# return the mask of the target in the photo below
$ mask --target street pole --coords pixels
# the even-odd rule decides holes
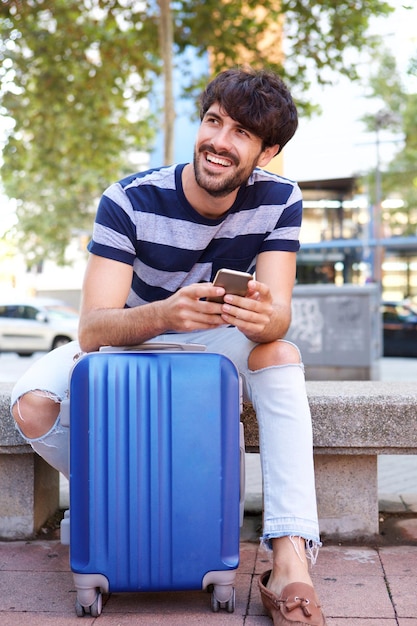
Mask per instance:
[[[374,254],[374,258],[373,277],[375,282],[380,286],[382,292],[382,282],[383,274],[382,267],[384,254],[384,250],[381,244],[382,234],[382,175],[381,171],[380,140],[380,130],[386,128],[395,120],[393,113],[387,110],[382,110],[375,114],[376,150],[375,189],[375,199],[373,215],[373,234],[375,243]]]
[[[381,112],[375,116],[376,128],[376,159],[375,182],[375,196],[373,222],[374,230],[373,234],[375,242],[374,255],[374,281],[382,287],[382,272],[383,250],[381,244],[382,214],[382,206],[381,208],[382,196],[381,163],[380,156],[380,130],[384,123],[386,114]]]

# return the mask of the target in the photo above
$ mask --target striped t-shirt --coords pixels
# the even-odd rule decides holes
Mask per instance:
[[[301,191],[296,183],[275,174],[256,168],[246,184],[242,185],[231,208],[217,220],[204,217],[194,210],[184,195],[181,178],[185,164],[150,170],[132,175],[110,186],[104,193],[99,204],[89,249],[91,253],[132,265],[133,269],[132,285],[126,305],[130,307],[166,298],[182,287],[197,282],[211,281],[219,268],[253,272],[256,268],[256,256],[263,251],[298,251],[302,209]]]

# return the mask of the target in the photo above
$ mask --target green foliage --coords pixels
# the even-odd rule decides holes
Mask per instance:
[[[273,0],[254,1],[250,0],[228,0],[220,2],[216,0],[177,0],[176,5],[176,41],[180,51],[191,45],[203,56],[208,49],[211,55],[211,72],[215,73],[242,61],[242,51],[246,51],[244,58],[256,67],[267,66],[279,73],[291,88],[297,100],[300,111],[309,115],[314,108],[305,96],[312,78],[321,83],[331,82],[336,73],[344,74],[353,79],[357,79],[355,51],[374,48],[380,42],[369,37],[367,30],[372,15],[389,15],[393,8],[382,0]],[[264,43],[265,32],[277,32],[268,41],[268,46]],[[198,91],[207,77],[190,87]],[[282,24],[284,36],[276,28],[277,24]],[[284,55],[280,52],[283,45]]]
[[[155,78],[163,70],[158,40],[158,3],[154,0],[1,0],[0,8],[0,113],[13,119],[14,125],[6,142],[1,173],[7,196],[17,198],[20,246],[31,264],[47,256],[65,263],[65,249],[74,231],[90,230],[98,196],[107,185],[132,169],[131,156],[135,151],[146,150],[151,146],[156,112],[146,109],[146,96],[153,92]],[[330,80],[335,71],[355,77],[355,61],[350,52],[374,45],[366,33],[371,15],[387,15],[391,9],[385,0],[229,0],[177,0],[170,5],[174,16],[174,58],[178,66],[186,49],[193,48],[201,57],[210,51],[211,73],[244,61],[256,66],[268,66],[278,71],[292,88],[301,112],[308,113],[314,108],[303,95],[313,74],[321,83]],[[208,77],[192,80],[190,71],[189,97]],[[284,29],[284,58],[282,52],[281,23]],[[264,32],[273,32],[267,41]],[[192,69],[183,65],[183,74]]]
[[[3,44],[0,48],[1,111],[14,119],[14,127],[8,138],[3,155],[2,179],[7,195],[17,199],[19,243],[30,265],[47,256],[64,263],[65,249],[75,230],[91,229],[95,204],[100,192],[118,177],[134,169],[128,157],[132,152],[148,149],[151,137],[150,118],[145,99],[151,87],[146,72],[158,70],[155,46],[151,44],[151,23],[147,25],[147,36],[141,36],[143,15],[129,11],[129,26],[127,30],[121,18],[123,13],[120,2],[107,2],[105,14],[96,3],[96,11],[91,11],[92,3],[67,0],[33,0],[29,2],[12,2],[0,5],[0,33]]]
[[[405,203],[405,211],[408,215],[407,226],[401,226],[401,234],[405,235],[416,234],[417,224],[417,94],[408,88],[397,67],[395,59],[390,53],[384,51],[374,58],[376,70],[369,82],[370,91],[368,96],[379,99],[381,103],[381,110],[375,115],[367,115],[363,117],[368,129],[377,132],[383,129],[401,133],[403,140],[393,159],[382,172],[382,193],[384,197],[400,197]],[[408,73],[414,80],[414,85],[417,77],[417,55],[410,63]],[[398,233],[396,222],[397,213],[395,210],[389,218],[390,226]],[[374,173],[370,177],[374,186]]]

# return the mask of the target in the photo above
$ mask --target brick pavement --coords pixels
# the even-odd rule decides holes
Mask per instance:
[[[270,556],[253,541],[241,541],[241,559],[236,582],[236,608],[234,614],[210,612],[210,596],[206,592],[140,593],[113,594],[105,597],[102,615],[97,618],[85,615],[81,623],[74,613],[75,591],[68,563],[68,547],[61,545],[58,539],[0,543],[0,626],[69,626],[77,624],[111,626],[153,626],[165,624],[172,626],[194,625],[265,626],[272,623],[263,610],[257,586],[257,575],[269,567]],[[417,525],[415,518],[408,535],[412,545],[398,545],[364,546],[325,545],[321,550],[318,561],[312,570],[313,579],[324,608],[329,626],[417,626],[417,606],[415,599],[417,584]]]

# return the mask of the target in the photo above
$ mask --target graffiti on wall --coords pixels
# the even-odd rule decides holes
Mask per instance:
[[[320,309],[320,300],[317,298],[307,298],[299,297],[292,300],[292,320],[288,338],[292,341],[302,343],[312,353],[320,353],[323,349],[323,337],[324,317]]]

